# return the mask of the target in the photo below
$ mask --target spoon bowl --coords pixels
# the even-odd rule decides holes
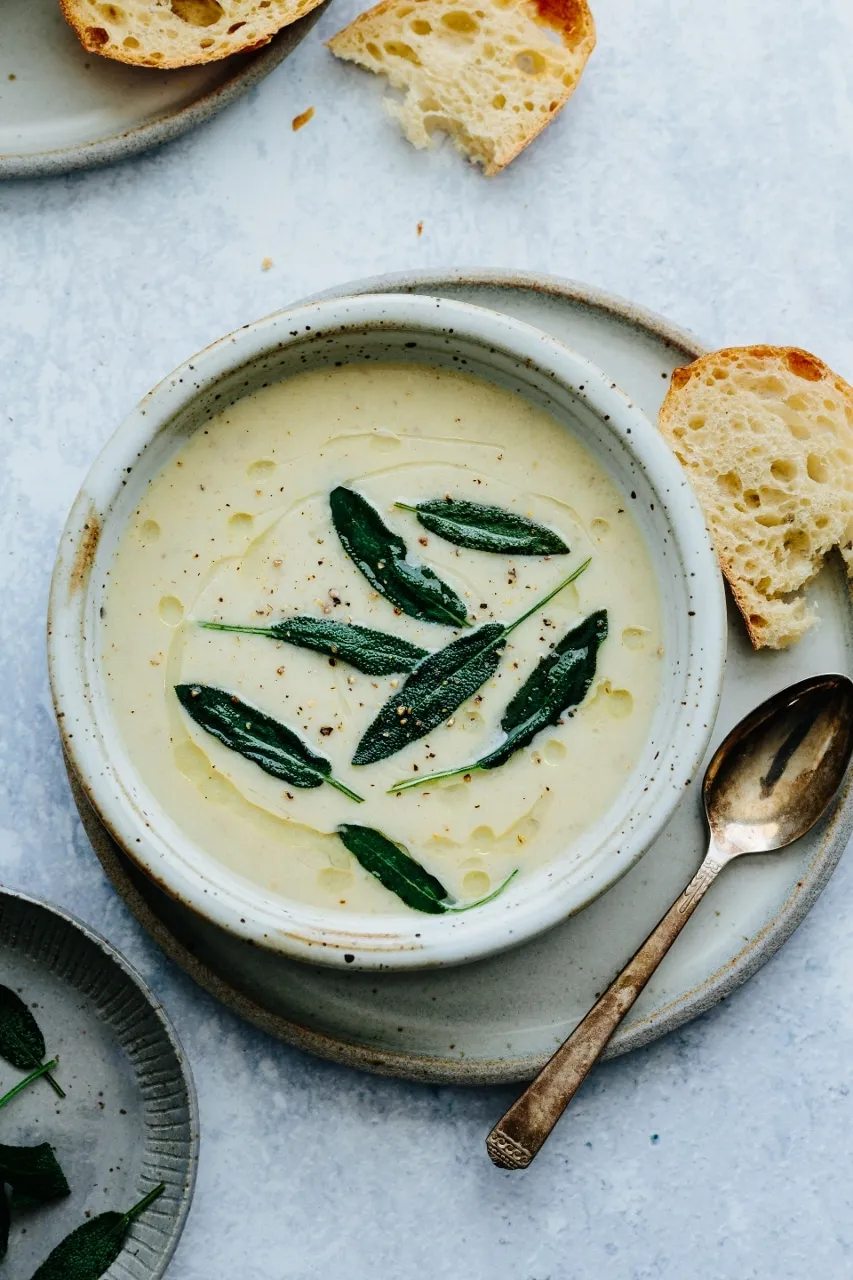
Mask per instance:
[[[771,852],[785,847],[806,833],[826,811],[843,778],[853,752],[853,682],[841,674],[809,678],[778,693],[744,718],[720,744],[707,769],[703,786],[703,801],[712,839],[718,852],[731,858],[750,853]]]

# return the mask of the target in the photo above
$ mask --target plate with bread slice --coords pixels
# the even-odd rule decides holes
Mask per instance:
[[[173,138],[222,109],[269,72],[295,47],[320,15],[322,0],[43,0],[32,0],[24,7],[0,0],[0,177],[32,177],[114,162]],[[585,0],[420,0],[381,0],[328,40],[330,53],[384,78],[388,91],[384,104],[415,148],[428,149],[444,138],[489,177],[498,174],[556,118],[578,87],[596,43],[595,21]]]
[[[0,178],[36,177],[115,162],[176,137],[230,104],[275,68],[305,36],[322,10],[321,0],[122,0],[118,4],[95,0],[0,0]]]
[[[853,619],[848,572],[853,561],[853,388],[814,356],[796,347],[753,346],[710,352],[698,339],[646,310],[593,289],[548,277],[457,270],[381,277],[344,286],[322,297],[408,292],[468,303],[529,323],[597,365],[663,435],[699,496],[729,590],[727,660],[720,707],[705,759],[749,708],[810,674],[853,670]],[[667,826],[627,874],[577,914],[524,945],[476,962],[437,968],[366,972],[306,964],[245,940],[202,917],[149,878],[121,849],[95,812],[73,770],[68,770],[81,818],[104,869],[134,914],[170,956],[205,989],[255,1025],[316,1055],[375,1072],[423,1081],[480,1084],[530,1079],[575,1027],[694,874],[707,848],[700,793],[704,764],[700,764]],[[608,1046],[609,1057],[641,1047],[708,1010],[756,973],[783,944],[810,910],[835,869],[853,830],[853,789],[847,782],[836,809],[785,853],[743,860],[717,881]]]

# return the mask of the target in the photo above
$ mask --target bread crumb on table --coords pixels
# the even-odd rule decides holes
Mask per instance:
[[[313,105],[305,111],[295,117],[292,121],[292,130],[296,132],[306,125],[313,117],[315,113]]]
[[[420,237],[423,233],[424,225],[423,221],[418,221],[417,226],[417,236]]]
[[[271,269],[273,265],[273,259],[269,257],[265,257],[262,261],[261,268],[262,271],[267,271]]]

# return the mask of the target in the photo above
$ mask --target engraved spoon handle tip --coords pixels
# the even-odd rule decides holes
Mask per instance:
[[[529,1166],[588,1073],[599,1059],[617,1028],[648,982],[726,861],[713,846],[693,879],[604,994],[489,1134],[485,1144],[490,1158],[499,1168],[515,1170]]]

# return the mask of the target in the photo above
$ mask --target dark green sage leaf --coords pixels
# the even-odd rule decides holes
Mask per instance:
[[[386,702],[361,738],[352,761],[355,766],[370,764],[389,757],[425,735],[444,721],[494,674],[500,662],[503,643],[518,626],[579,576],[588,565],[587,561],[511,624],[490,623],[458,638],[420,663],[398,691]]]
[[[390,757],[443,722],[493,675],[501,660],[499,644],[505,637],[505,627],[499,623],[490,623],[472,632],[464,634],[423,661],[383,706],[361,738],[352,760],[354,766],[363,766]]]
[[[110,1210],[89,1220],[69,1234],[51,1253],[34,1274],[31,1280],[99,1280],[120,1254],[131,1222],[153,1203],[166,1189],[162,1183],[125,1214]]]
[[[36,1080],[52,1071],[58,1063],[58,1057],[41,1065],[35,1069],[0,1098],[0,1109],[20,1093],[27,1088]]]
[[[339,486],[329,495],[333,524],[344,549],[375,590],[408,615],[418,619],[454,626],[467,626],[467,608],[463,600],[428,567],[408,561],[406,545],[402,538],[387,527],[374,507],[355,491]]]
[[[576,627],[569,631],[557,645],[542,658],[508,705],[500,724],[507,735],[506,741],[478,763],[481,769],[492,769],[502,764],[516,751],[529,744],[542,729],[558,724],[565,712],[581,703],[588,692],[595,675],[598,651],[608,632],[607,610],[600,610],[591,614]]]
[[[496,897],[515,875],[515,871],[496,889],[483,898],[471,903],[458,904],[450,896],[440,881],[408,854],[404,847],[392,841],[377,829],[349,824],[338,827],[338,834],[345,846],[361,866],[410,907],[428,914],[439,914],[464,911],[483,905]]]
[[[555,531],[516,513],[494,506],[453,498],[449,496],[425,501],[412,506],[399,502],[395,506],[416,513],[420,524],[447,542],[466,548],[494,553],[530,556],[568,555],[570,549]]]
[[[429,873],[402,848],[375,829],[346,823],[337,829],[343,843],[360,865],[409,906],[417,910],[432,914],[441,914],[444,910],[442,904],[448,897],[447,891],[438,879]]]
[[[583,701],[594,679],[599,648],[608,634],[607,610],[600,610],[591,614],[567,633],[559,643],[542,658],[507,706],[501,721],[506,737],[499,747],[472,764],[432,774],[402,780],[390,788],[390,792],[398,792],[441,779],[499,767],[519,749],[529,744],[542,729],[558,723],[566,712]]]
[[[214,687],[197,684],[182,684],[174,687],[176,694],[182,706],[196,723],[230,749],[256,764],[267,773],[300,788],[315,788],[325,782],[360,804],[364,800],[331,775],[331,762],[316,753],[292,730],[234,695]]]
[[[0,1182],[0,1262],[5,1257],[8,1250],[8,1245],[10,1225],[10,1210],[5,1188]]]
[[[420,660],[427,655],[427,651],[401,638],[358,625],[308,617],[293,617],[266,627],[242,626],[211,622],[199,622],[201,628],[235,633],[259,635],[322,653],[348,664],[369,675],[382,676],[390,674],[411,672]]]
[[[30,1070],[42,1064],[46,1051],[44,1037],[31,1011],[21,998],[10,988],[0,985],[0,1056],[21,1070]],[[43,1073],[59,1097],[65,1097],[64,1092],[48,1073]]]
[[[30,1009],[16,993],[6,986],[0,986],[0,1054],[13,1065],[21,1070],[32,1068],[40,1064],[44,1058],[46,1049],[44,1037]]]
[[[11,1205],[13,1209],[29,1208],[70,1194],[70,1189],[52,1148],[47,1142],[36,1146],[22,1147],[0,1145],[0,1184],[5,1184],[12,1187]]]

